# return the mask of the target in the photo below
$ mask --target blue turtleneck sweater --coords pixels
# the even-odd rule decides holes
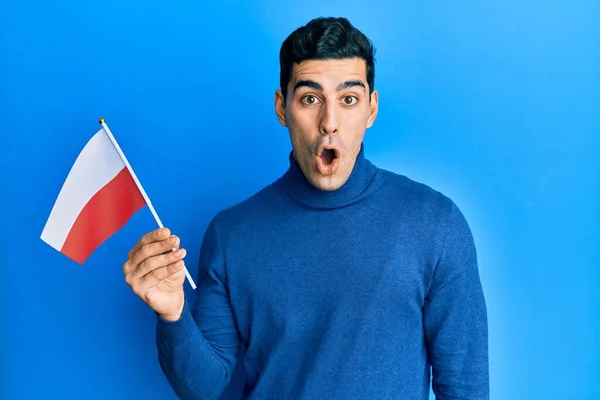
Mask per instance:
[[[312,187],[291,155],[289,170],[280,178],[246,200],[217,214],[209,224],[201,247],[197,294],[194,304],[186,303],[180,320],[171,323],[158,317],[157,342],[160,366],[179,397],[186,399],[218,399],[230,380],[240,344],[245,350],[244,365],[246,380],[244,399],[366,399],[428,399],[431,378],[437,399],[488,399],[487,319],[473,239],[467,222],[453,201],[429,187],[377,167],[366,159],[362,147],[350,178],[338,191],[324,192]]]

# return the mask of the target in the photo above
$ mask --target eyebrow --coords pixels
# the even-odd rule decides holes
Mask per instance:
[[[308,87],[319,91],[323,91],[323,87],[318,83],[314,81],[310,80],[301,80],[295,83],[293,88],[293,92],[296,92],[298,88],[304,87]],[[360,87],[366,90],[364,83],[360,80],[349,80],[351,81],[346,81],[337,86],[336,91],[341,91],[353,87]]]
[[[339,85],[336,89],[337,91],[341,91],[348,88],[355,87],[360,87],[365,90],[366,90],[366,88],[364,84],[361,80],[352,80],[350,81],[346,81]]]

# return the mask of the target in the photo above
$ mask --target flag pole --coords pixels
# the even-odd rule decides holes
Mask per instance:
[[[110,139],[118,153],[128,169],[143,197],[156,221],[159,227],[163,228],[164,226],[162,222],[156,212],[148,196],[143,188],[134,171],[117,142],[107,125],[104,118],[100,118],[99,122]],[[189,272],[185,266],[184,267],[185,273],[188,281],[193,289],[196,289],[196,285],[193,280]]]

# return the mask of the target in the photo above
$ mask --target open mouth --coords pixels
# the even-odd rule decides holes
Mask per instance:
[[[336,157],[336,153],[334,149],[324,149],[322,152],[320,157],[322,158],[324,164],[326,165],[330,165]]]
[[[327,175],[332,174],[336,171],[339,164],[339,160],[340,154],[338,149],[334,147],[327,147],[323,146],[318,150],[317,157],[317,167],[321,173]]]

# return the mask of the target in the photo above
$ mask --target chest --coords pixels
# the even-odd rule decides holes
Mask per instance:
[[[379,217],[376,210],[359,213],[330,212],[288,217],[259,234],[261,227],[257,226],[258,234],[236,242],[247,250],[232,252],[240,256],[228,260],[229,289],[235,311],[243,325],[259,321],[282,330],[291,325],[316,323],[320,320],[335,318],[340,312],[352,315],[366,307],[384,311],[388,317],[398,316],[419,310],[424,300],[430,254],[427,250],[427,237],[411,228],[407,220]]]

